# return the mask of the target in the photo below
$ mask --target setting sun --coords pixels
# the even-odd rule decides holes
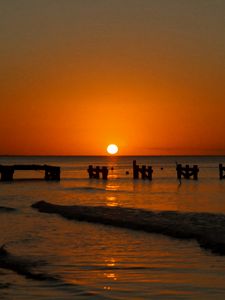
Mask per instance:
[[[118,146],[114,144],[110,144],[109,146],[108,144],[107,151],[109,154],[116,154],[118,151]]]

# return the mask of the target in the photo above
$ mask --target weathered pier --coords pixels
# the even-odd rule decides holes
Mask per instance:
[[[87,169],[89,176],[90,179],[98,179],[100,178],[100,174],[102,174],[102,179],[107,180],[108,176],[108,168],[106,166],[100,167],[99,166],[93,167],[93,165],[89,165],[88,169]]]
[[[152,175],[153,171],[152,166],[149,166],[143,165],[140,167],[136,164],[136,160],[133,160],[133,177],[134,179],[138,179],[139,177],[139,173],[141,174],[141,178],[144,180],[147,179],[152,180]]]
[[[56,166],[44,165],[38,165],[32,164],[30,165],[0,165],[1,181],[12,181],[13,179],[14,172],[17,170],[32,170],[37,171],[41,170],[45,171],[45,174],[44,179],[47,180],[60,180],[60,167]]]
[[[187,164],[184,168],[181,164],[177,164],[176,170],[177,172],[177,177],[180,181],[182,179],[182,175],[184,179],[190,179],[193,175],[193,179],[196,180],[198,179],[198,174],[199,170],[198,165],[193,165],[193,167],[191,167],[188,165]]]
[[[224,174],[225,170],[225,166],[222,165],[224,164],[219,164],[219,178],[221,179],[225,179],[225,172]]]

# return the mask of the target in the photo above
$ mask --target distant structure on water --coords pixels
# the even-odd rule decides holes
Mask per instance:
[[[181,180],[182,176],[185,179],[190,179],[193,175],[193,179],[196,180],[198,179],[198,174],[199,170],[198,165],[193,165],[193,167],[191,167],[188,165],[187,164],[184,168],[181,164],[177,164],[176,170],[177,172],[177,179]]]
[[[219,164],[219,175],[220,179],[225,179],[225,174],[222,173],[225,172],[225,167],[221,164]]]
[[[36,165],[32,164],[34,165],[0,165],[1,181],[12,181],[13,179],[14,172],[17,170],[44,170],[45,172],[44,180],[60,180],[60,167],[55,166],[43,165]]]
[[[136,160],[133,160],[133,177],[134,179],[138,179],[139,177],[139,173],[141,174],[141,178],[143,179],[147,179],[152,180],[152,175],[153,171],[152,166],[150,166],[142,165],[142,167],[138,167],[140,166],[136,164]]]
[[[93,167],[93,165],[89,165],[89,168],[87,169],[89,176],[90,179],[95,178],[95,179],[99,179],[100,178],[100,174],[102,174],[102,179],[107,180],[108,176],[108,168],[105,166],[104,165],[101,169],[99,166]]]

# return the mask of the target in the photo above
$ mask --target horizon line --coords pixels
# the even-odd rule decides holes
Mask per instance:
[[[213,157],[218,156],[225,156],[225,154],[157,154],[153,154],[149,155],[145,154],[143,155],[139,154],[121,155],[106,155],[108,154],[102,155],[92,155],[94,154],[88,155],[87,154],[83,155],[79,154],[75,155],[71,155],[55,154],[0,154],[0,157],[160,157],[165,156],[169,157],[180,156],[202,156],[209,157],[209,156]]]

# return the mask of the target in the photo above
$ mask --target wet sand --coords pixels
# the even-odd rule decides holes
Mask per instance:
[[[39,201],[31,206],[41,212],[58,214],[68,219],[91,222],[137,230],[142,230],[147,232],[163,234],[172,237],[180,239],[193,239],[197,241],[202,248],[210,250],[216,254],[225,255],[225,214],[208,213],[186,212],[170,211],[156,212],[139,209],[126,208],[122,207],[90,206],[80,206],[82,205],[66,206],[53,204],[43,201]]]

